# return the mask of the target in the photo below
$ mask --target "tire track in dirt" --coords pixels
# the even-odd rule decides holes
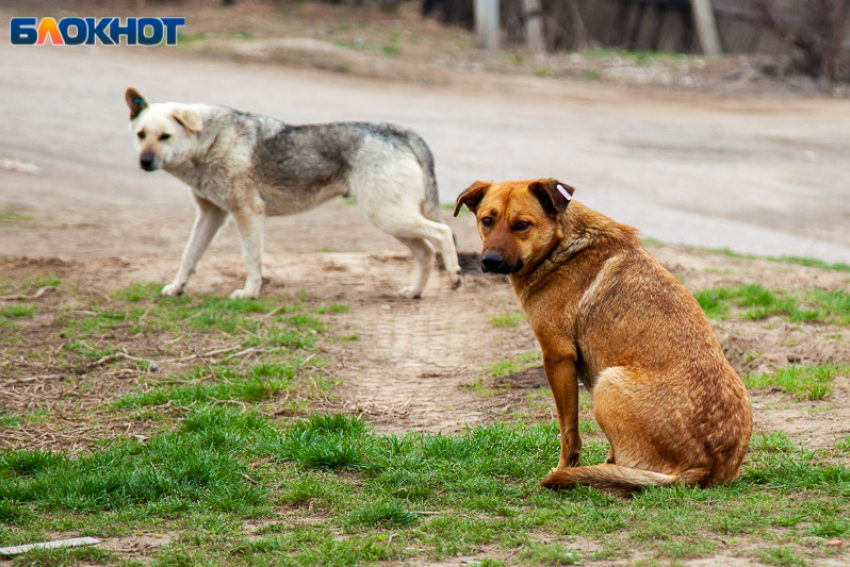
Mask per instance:
[[[365,414],[379,431],[400,433],[410,430],[453,432],[480,423],[488,418],[496,400],[477,393],[472,386],[484,377],[482,369],[502,358],[515,355],[515,348],[526,348],[529,338],[522,333],[494,328],[489,319],[512,306],[513,294],[506,282],[481,275],[466,275],[461,291],[450,290],[444,273],[434,273],[425,298],[418,301],[402,300],[387,296],[365,296],[355,298],[351,313],[345,316],[346,330],[357,335],[359,339],[340,355],[340,366],[332,373],[344,382],[338,395],[345,411]],[[405,271],[408,262],[392,262]]]

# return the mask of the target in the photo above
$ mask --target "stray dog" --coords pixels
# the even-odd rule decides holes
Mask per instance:
[[[688,291],[643,248],[635,229],[616,222],[572,200],[573,187],[553,179],[496,183],[476,182],[457,198],[455,216],[464,204],[475,214],[483,244],[481,261],[484,271],[507,274],[542,349],[545,373],[556,402],[561,448],[559,464],[540,484],[553,489],[585,484],[626,498],[644,486],[680,483],[703,487],[736,479],[752,432],[752,411],[743,383],[728,363],[702,309]],[[578,420],[578,379],[592,392],[595,419],[611,444],[606,464],[578,467],[581,444]]]
[[[140,157],[140,167],[147,171],[163,169],[189,185],[198,207],[195,222],[174,281],[163,288],[162,295],[181,295],[207,247],[230,214],[236,220],[248,273],[244,288],[233,292],[230,298],[257,297],[262,283],[263,215],[289,215],[307,210],[339,195],[357,199],[374,225],[395,237],[412,250],[416,263],[411,285],[400,291],[405,298],[419,298],[426,286],[438,249],[454,289],[462,283],[453,233],[442,221],[432,154],[423,139],[410,130],[384,123],[343,123],[291,126],[272,118],[205,104],[150,103],[131,87],[125,95]]]

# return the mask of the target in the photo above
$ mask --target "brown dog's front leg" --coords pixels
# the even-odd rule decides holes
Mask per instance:
[[[562,468],[578,465],[582,445],[578,425],[578,384],[574,358],[560,358],[548,357],[544,352],[544,370],[555,400],[561,437],[561,451],[558,468]]]

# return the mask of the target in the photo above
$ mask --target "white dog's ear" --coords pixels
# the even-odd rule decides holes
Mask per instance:
[[[142,111],[148,107],[148,101],[133,88],[128,88],[125,93],[125,99],[130,110],[130,121],[134,120]]]
[[[185,107],[177,107],[172,113],[172,117],[182,126],[191,132],[197,133],[203,129],[203,120],[199,112],[191,108]]]

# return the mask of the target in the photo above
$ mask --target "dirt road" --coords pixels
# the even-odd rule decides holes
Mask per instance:
[[[410,126],[424,135],[434,149],[443,201],[450,201],[474,179],[555,176],[578,187],[577,198],[619,220],[638,226],[646,236],[661,240],[761,254],[810,256],[833,262],[850,262],[850,101],[822,99],[755,100],[631,92],[609,87],[491,76],[465,77],[458,88],[399,85],[261,64],[202,58],[164,49],[94,47],[90,48],[16,47],[2,41],[0,59],[0,159],[8,160],[0,171],[0,211],[14,211],[35,217],[39,226],[26,231],[0,224],[0,254],[78,258],[178,253],[191,219],[191,205],[182,184],[162,173],[148,174],[138,169],[127,126],[123,90],[133,85],[152,99],[214,102],[273,115],[293,123],[340,120],[387,120]],[[349,224],[350,210],[270,221],[269,250],[395,248],[395,242],[367,229],[365,238],[338,238],[333,231]],[[290,237],[315,226],[314,219],[323,218],[323,230],[307,230],[311,239]]]

